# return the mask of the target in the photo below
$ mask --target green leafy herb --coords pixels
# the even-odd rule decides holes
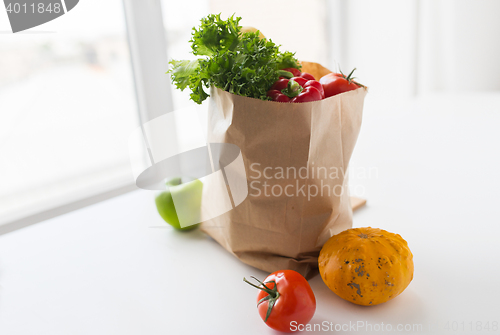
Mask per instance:
[[[265,100],[271,100],[266,96],[267,92],[274,82],[279,78],[281,69],[288,68],[300,68],[298,61],[291,52],[279,52],[279,46],[269,40],[259,38],[259,32],[241,34],[240,18],[232,16],[225,21],[220,19],[220,15],[212,14],[202,19],[199,29],[193,28],[192,39],[192,54],[206,57],[195,60],[171,60],[171,67],[168,72],[177,88],[184,90],[187,86],[191,91],[191,99],[200,105],[209,95],[205,92],[210,86],[214,86],[234,94]]]

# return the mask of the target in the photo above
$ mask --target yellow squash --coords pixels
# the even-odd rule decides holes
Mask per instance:
[[[249,26],[243,26],[241,29],[241,33],[254,32],[259,32],[259,38],[261,39],[265,39],[266,37],[257,29],[253,27]]]
[[[318,262],[321,276],[326,285],[340,297],[356,304],[368,306],[375,305],[385,302],[399,295],[409,284],[413,278],[413,256],[405,240],[399,235],[376,228],[367,227],[349,229],[331,237],[325,244],[321,250]]]

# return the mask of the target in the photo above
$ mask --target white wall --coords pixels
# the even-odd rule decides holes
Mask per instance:
[[[419,71],[420,75],[418,84],[419,92],[425,93],[435,91],[455,92],[500,90],[500,1],[496,0],[421,0],[420,33],[420,52]]]
[[[372,93],[385,93],[390,95],[397,94],[408,96],[412,94],[414,90],[415,39],[415,16],[416,0],[380,0],[376,1],[356,0],[345,1],[345,12],[346,18],[342,35],[345,40],[342,44],[346,49],[343,53],[340,65],[344,73],[356,67],[356,75],[361,83],[367,85]]]
[[[231,0],[209,0],[211,13],[222,13],[222,17],[226,18],[234,13],[242,18],[240,24],[244,26],[252,26],[260,30],[263,34],[274,42],[282,45],[281,51],[286,50],[296,52],[296,56],[301,60],[312,61],[326,64],[328,60],[327,29],[326,21],[329,17],[325,9],[327,0],[255,0],[251,1]]]
[[[342,46],[345,50],[333,51],[344,72],[356,67],[359,80],[371,88],[371,92],[391,95],[395,93],[404,96],[440,92],[495,91],[500,90],[500,0],[381,0],[377,1],[365,0],[332,0],[339,5],[332,6],[332,10],[341,10],[342,19],[341,43],[332,43],[337,47]],[[334,12],[329,17],[335,17],[338,13]]]

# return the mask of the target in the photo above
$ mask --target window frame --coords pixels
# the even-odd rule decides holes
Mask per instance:
[[[126,31],[131,63],[132,73],[137,104],[138,119],[141,126],[147,122],[157,117],[173,111],[172,93],[169,78],[165,73],[168,68],[167,43],[162,12],[161,0],[122,0],[125,18]],[[130,179],[125,180],[70,196],[66,201],[49,205],[31,212],[21,213],[8,217],[6,221],[0,224],[0,235],[8,233],[51,218],[88,206],[138,189],[131,177]],[[169,137],[169,144],[178,146],[175,124],[171,124],[171,128],[165,130]]]

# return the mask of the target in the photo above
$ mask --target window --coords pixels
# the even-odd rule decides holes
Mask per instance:
[[[130,132],[138,125],[137,108],[122,0],[87,0],[81,2],[71,11],[55,20],[23,32],[12,34],[6,12],[1,8],[0,14],[0,110],[0,224],[61,204],[126,183],[132,183],[129,164],[127,141]]]

